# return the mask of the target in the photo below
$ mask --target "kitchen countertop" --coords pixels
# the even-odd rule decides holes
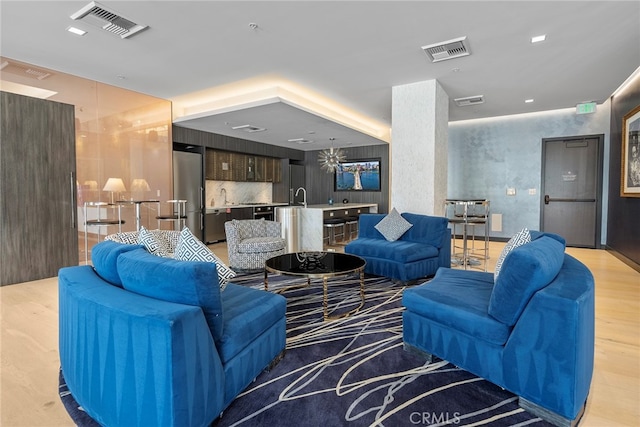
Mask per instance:
[[[281,203],[273,202],[275,203],[243,204],[244,203],[226,205],[206,207],[206,213],[216,213],[212,211],[221,210],[243,208],[252,208],[256,207],[275,206],[288,206],[288,203]]]
[[[325,211],[337,210],[344,209],[350,209],[370,207],[378,207],[377,203],[334,203],[333,205],[325,204],[320,204],[308,205],[307,208],[318,209]]]

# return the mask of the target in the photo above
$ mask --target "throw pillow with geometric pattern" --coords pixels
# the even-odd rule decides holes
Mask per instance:
[[[148,252],[154,255],[164,257],[168,257],[170,254],[170,249],[168,246],[167,242],[157,238],[155,235],[144,227],[141,227],[138,236],[138,244],[144,245],[144,246]]]
[[[507,243],[503,249],[496,263],[494,275],[494,282],[497,281],[498,276],[500,272],[502,265],[506,257],[510,252],[516,248],[525,244],[531,242],[531,236],[528,228],[524,228],[516,233]]]
[[[201,241],[193,235],[189,228],[185,227],[181,231],[174,255],[174,259],[185,261],[192,261],[211,262],[215,263],[218,275],[220,290],[224,290],[228,281],[235,277],[236,273],[227,266]]]
[[[394,207],[391,212],[380,221],[375,227],[388,241],[396,241],[407,231],[412,227],[412,224],[402,217],[400,214]]]

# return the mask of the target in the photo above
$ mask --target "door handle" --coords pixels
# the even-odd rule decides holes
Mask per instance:
[[[77,216],[76,198],[75,179],[73,170],[70,173],[70,199],[71,205],[70,203],[71,210],[70,225],[72,229],[76,229],[76,214]],[[86,215],[85,218],[86,220]]]
[[[556,198],[550,199],[549,195],[545,195],[544,200],[545,204],[549,204],[550,201],[563,202],[596,202],[595,198],[586,199],[572,198]]]

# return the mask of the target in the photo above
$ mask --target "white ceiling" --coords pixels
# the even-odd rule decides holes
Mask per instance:
[[[149,29],[126,40],[69,18],[89,1],[0,1],[1,26],[1,56],[174,101],[174,107],[207,90],[213,106],[221,95],[214,88],[227,88],[235,82],[266,80],[290,82],[293,86],[329,100],[346,108],[352,120],[336,122],[332,115],[278,99],[231,108],[215,108],[176,118],[180,125],[303,150],[313,150],[330,146],[379,144],[386,137],[353,130],[355,121],[370,121],[387,130],[391,127],[391,87],[436,78],[450,97],[449,118],[453,121],[573,107],[584,101],[604,102],[640,65],[640,1],[496,1],[314,1],[100,1],[102,5],[135,22],[148,25]],[[466,35],[472,55],[432,64],[420,47],[452,39]],[[484,94],[485,104],[457,108],[452,99]],[[268,128],[263,132],[248,134],[230,127],[245,124]],[[64,30],[71,24],[89,31],[84,37],[75,36]],[[303,137],[315,141],[308,144],[286,143],[288,139]],[[530,37],[547,33],[547,41],[532,45]],[[534,98],[536,102],[524,104],[526,98]]]

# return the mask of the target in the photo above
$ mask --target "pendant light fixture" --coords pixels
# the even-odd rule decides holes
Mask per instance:
[[[333,148],[333,142],[336,138],[330,138],[332,145],[330,149],[325,149],[320,152],[318,156],[318,162],[321,164],[321,168],[325,170],[327,173],[331,173],[338,169],[340,165],[340,163],[346,161],[346,156],[340,148]]]

